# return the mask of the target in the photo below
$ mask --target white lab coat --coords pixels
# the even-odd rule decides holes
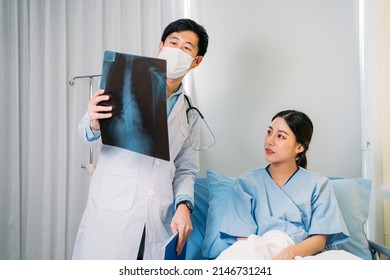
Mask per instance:
[[[79,124],[80,136],[91,145],[102,145],[99,159],[91,180],[88,200],[75,242],[73,259],[136,259],[144,226],[146,226],[146,231],[144,259],[162,259],[162,246],[171,235],[170,225],[174,212],[174,198],[184,193],[193,199],[194,195],[194,180],[199,170],[199,153],[192,149],[189,138],[189,126],[186,115],[187,106],[184,100],[184,94],[181,94],[178,99],[168,118],[168,127],[170,151],[170,162],[148,156],[142,155],[128,150],[101,144],[101,138],[93,142],[88,142],[85,135],[85,128],[89,123],[88,112]],[[199,142],[200,118],[190,119],[192,140],[195,144]]]

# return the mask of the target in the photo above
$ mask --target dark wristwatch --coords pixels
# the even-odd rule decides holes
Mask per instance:
[[[179,201],[181,202],[177,203],[176,208],[176,210],[178,206],[182,204],[185,204],[189,210],[191,214],[193,210],[193,204],[188,200],[182,200],[184,201]]]

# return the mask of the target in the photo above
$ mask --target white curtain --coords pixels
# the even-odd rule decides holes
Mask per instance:
[[[86,110],[89,97],[89,79],[78,79],[73,87],[67,82],[70,77],[96,74],[100,73],[104,49],[150,56],[156,56],[162,31],[169,22],[184,16],[185,1],[178,0],[0,0],[0,125],[1,160],[0,166],[0,259],[71,259],[74,240],[85,205],[88,192],[88,174],[80,166],[88,162],[89,150],[78,140],[77,125]],[[100,84],[96,78],[92,84],[95,91]]]

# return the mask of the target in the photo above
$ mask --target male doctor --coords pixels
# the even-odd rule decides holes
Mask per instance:
[[[172,234],[178,231],[179,237],[176,251],[180,253],[192,230],[190,216],[194,203],[194,180],[199,170],[199,154],[192,146],[199,144],[200,120],[197,116],[187,120],[186,111],[187,106],[185,101],[182,81],[186,74],[201,63],[208,46],[208,36],[204,27],[189,19],[180,19],[169,24],[164,30],[159,47],[159,58],[167,60],[167,103],[170,162],[136,153],[128,150],[101,144],[99,119],[111,118],[112,106],[98,106],[99,102],[109,100],[109,95],[103,95],[104,89],[95,92],[88,105],[88,110],[79,125],[80,137],[90,145],[102,145],[99,159],[91,180],[89,196],[74,246],[73,259],[161,259],[163,245]]]

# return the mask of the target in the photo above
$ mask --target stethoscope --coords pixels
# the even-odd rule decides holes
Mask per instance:
[[[212,143],[208,145],[200,147],[200,148],[195,147],[193,144],[191,137],[191,132],[189,132],[189,136],[191,147],[196,151],[200,151],[205,150],[211,147],[216,143],[216,139],[214,134],[209,126],[205,120],[203,115],[202,114],[199,109],[193,106],[192,105],[187,95],[184,94],[184,96],[188,105],[188,108],[186,109],[186,113],[188,125],[190,123],[189,120],[189,112],[192,110],[196,112],[199,115],[206,126],[212,137]]]

